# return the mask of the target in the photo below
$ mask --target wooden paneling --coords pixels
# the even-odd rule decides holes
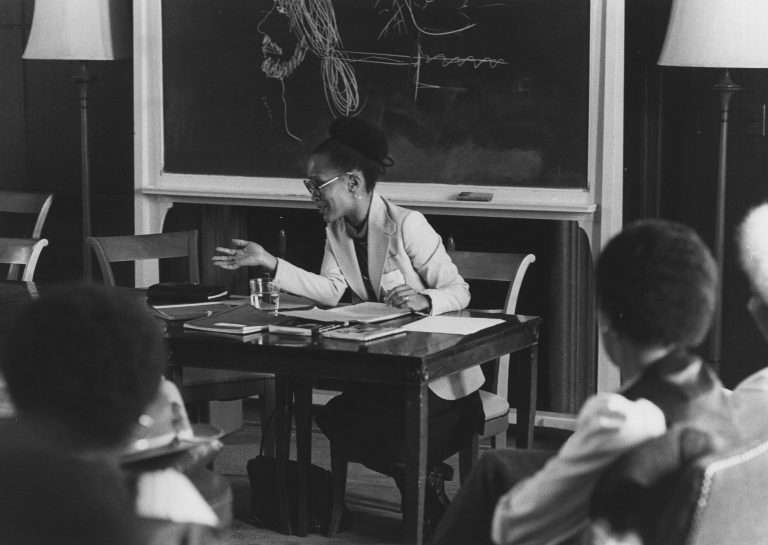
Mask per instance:
[[[715,69],[658,67],[656,63],[664,35],[671,0],[627,0],[627,97],[625,151],[625,219],[634,219],[655,214],[693,226],[712,248],[714,236],[719,118],[719,98],[712,88],[719,75]],[[740,70],[732,70],[733,80],[745,88],[734,95],[731,104],[728,143],[724,274],[723,279],[723,324],[721,377],[727,386],[731,386],[766,364],[766,343],[759,334],[745,308],[749,293],[747,281],[739,266],[735,238],[736,228],[748,209],[768,199],[768,137],[746,135],[745,118],[746,104],[768,104],[768,69]],[[657,197],[659,210],[654,210],[653,201]]]
[[[25,142],[23,76],[21,57],[24,40],[22,20],[22,5],[20,0],[0,0],[0,75],[0,128],[0,188],[20,187],[25,182]]]

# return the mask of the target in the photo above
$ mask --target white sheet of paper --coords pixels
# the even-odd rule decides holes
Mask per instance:
[[[315,308],[308,310],[288,311],[281,314],[307,319],[327,322],[331,321],[371,323],[395,318],[409,313],[409,309],[401,309],[376,302],[366,302],[353,305],[343,306],[325,310]]]
[[[406,331],[458,334],[463,335],[471,334],[494,325],[505,322],[502,319],[446,316],[429,316],[417,321],[405,325],[401,328]]]

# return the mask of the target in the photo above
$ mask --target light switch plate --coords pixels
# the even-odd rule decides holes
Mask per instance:
[[[750,136],[766,136],[766,104],[746,104],[746,134]]]

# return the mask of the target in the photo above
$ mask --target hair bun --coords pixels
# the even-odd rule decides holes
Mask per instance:
[[[382,130],[374,125],[355,117],[340,117],[333,120],[329,129],[329,136],[355,150],[378,165],[383,169],[393,165],[393,160],[388,155],[388,144],[386,136]]]

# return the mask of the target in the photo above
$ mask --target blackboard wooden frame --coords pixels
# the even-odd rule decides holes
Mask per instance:
[[[568,189],[400,183],[396,181],[385,181],[380,184],[380,192],[395,202],[428,213],[546,219],[578,222],[588,233],[594,253],[622,226],[623,140],[624,0],[591,0],[590,15],[589,119],[588,128],[588,187],[584,189]],[[284,207],[311,207],[300,179],[295,179],[176,174],[163,172],[163,146],[162,31],[161,2],[153,0],[134,0],[135,233],[161,232],[166,210],[176,202],[249,205]],[[618,384],[618,377],[601,352],[598,368],[598,390],[608,389]],[[492,202],[457,202],[456,195],[462,191],[488,191],[494,194]],[[137,266],[137,285],[148,285],[157,280],[157,266]]]
[[[475,205],[456,203],[456,197],[460,191],[485,191],[493,193],[493,200],[479,208],[495,210],[518,209],[522,212],[541,209],[558,213],[590,215],[596,208],[606,165],[600,162],[610,161],[612,171],[620,164],[620,149],[615,138],[607,138],[607,122],[615,121],[622,102],[617,92],[623,80],[619,69],[623,63],[619,55],[611,55],[610,35],[623,36],[623,21],[618,20],[623,14],[623,2],[609,2],[605,0],[591,0],[590,24],[589,118],[587,140],[587,189],[565,189],[471,185],[401,183],[396,180],[385,181],[381,187],[382,192],[397,201],[448,210],[459,208],[471,210]],[[249,197],[264,198],[276,204],[298,203],[307,199],[299,179],[267,178],[213,175],[173,174],[164,171],[162,52],[162,32],[161,7],[155,3],[140,1],[135,5],[135,26],[137,30],[135,58],[136,69],[137,187],[143,193],[164,192],[226,198]]]

